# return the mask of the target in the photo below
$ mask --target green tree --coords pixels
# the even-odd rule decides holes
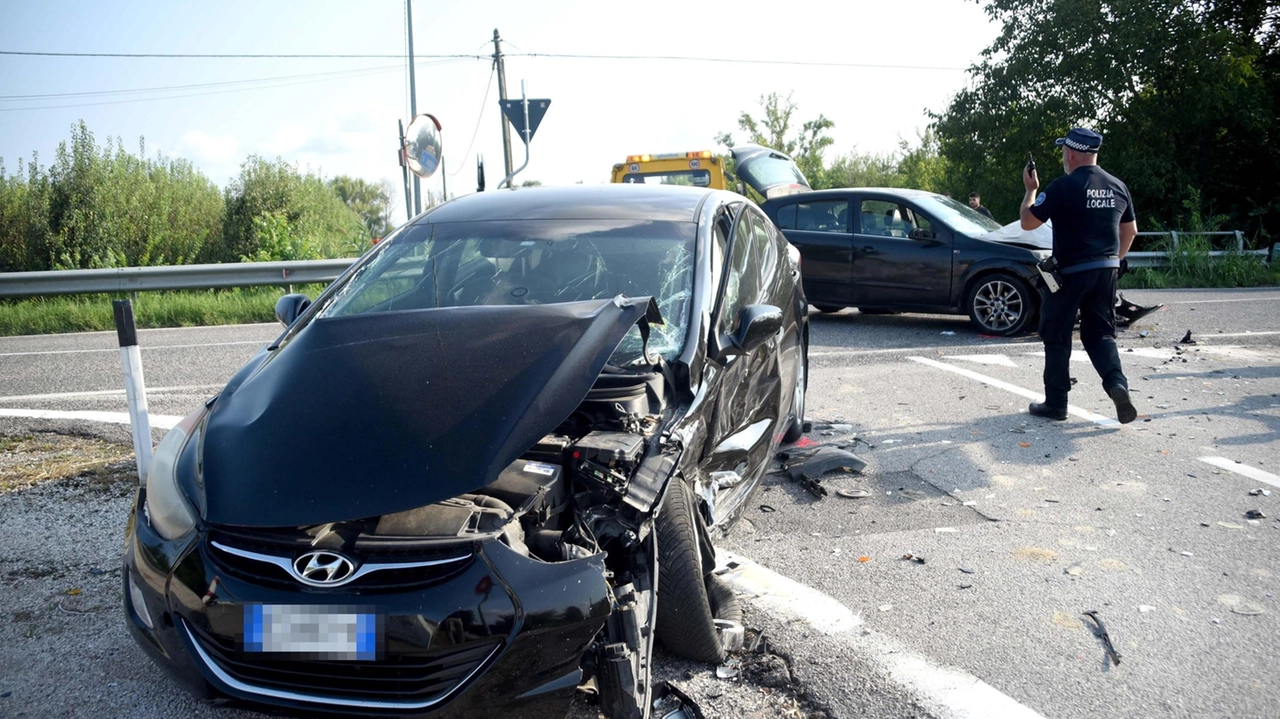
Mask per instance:
[[[369,240],[385,236],[392,228],[391,219],[391,188],[389,182],[385,180],[377,183],[345,175],[340,175],[329,180],[329,185],[343,202],[360,217],[367,231]]]
[[[826,149],[835,141],[825,133],[834,126],[833,122],[820,114],[817,118],[803,122],[798,131],[793,134],[792,121],[797,107],[789,94],[784,98],[775,92],[760,97],[759,102],[763,114],[759,119],[744,111],[739,115],[738,128],[748,136],[747,142],[771,148],[790,156],[815,188],[825,186],[824,175],[825,169],[823,156]],[[714,139],[719,144],[732,148],[736,144],[730,132],[721,132]]]
[[[203,248],[221,234],[223,206],[220,190],[185,160],[146,156],[145,144],[140,140],[137,155],[126,150],[119,138],[109,138],[101,148],[84,122],[72,126],[70,142],[61,143],[49,168],[42,168],[35,156],[17,175],[7,176],[0,168],[0,269],[44,270],[187,263],[193,261]]]
[[[1053,179],[1059,155],[1051,141],[1073,126],[1089,126],[1105,134],[1101,165],[1127,181],[1140,216],[1173,225],[1186,218],[1185,204],[1198,190],[1209,214],[1227,213],[1237,225],[1273,236],[1280,228],[1280,145],[1272,140],[1280,131],[1280,57],[1276,22],[1280,8],[1276,0],[986,0],[986,12],[1004,28],[971,71],[972,86],[957,93],[947,108],[934,116],[941,152],[964,187],[979,191],[998,214],[1015,214],[1022,194],[1020,175],[1028,151],[1035,151],[1043,184]]]

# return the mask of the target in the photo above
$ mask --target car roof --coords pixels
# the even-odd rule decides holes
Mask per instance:
[[[900,188],[868,187],[849,187],[800,192],[769,199],[768,204],[782,204],[788,201],[817,199],[840,198],[852,192],[867,194],[877,194],[909,198],[917,198],[939,196],[935,193],[916,189]]]
[[[631,220],[642,219],[663,221],[696,222],[699,209],[706,198],[720,191],[693,187],[632,184],[609,184],[594,186],[536,187],[490,191],[461,196],[434,208],[415,220],[419,223],[430,223],[487,220],[601,219]]]

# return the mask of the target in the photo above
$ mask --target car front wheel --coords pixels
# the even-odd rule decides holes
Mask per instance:
[[[699,530],[692,499],[682,480],[675,476],[665,496],[659,513],[655,519],[659,561],[656,636],[672,653],[687,659],[714,664],[724,662],[725,653],[714,623],[715,618],[706,583],[707,577],[702,568],[698,534]]]
[[[973,284],[968,293],[966,305],[970,319],[977,329],[984,334],[1003,336],[1015,335],[1025,330],[1035,315],[1035,305],[1031,290],[1023,280],[1006,273],[995,273],[982,277]]]

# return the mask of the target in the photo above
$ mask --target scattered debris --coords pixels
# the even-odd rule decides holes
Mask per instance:
[[[1188,329],[1184,337],[1180,340],[1180,344],[1194,345],[1198,343],[1192,337],[1192,333],[1190,329]]]
[[[653,716],[663,719],[706,719],[699,706],[690,696],[679,688],[670,680],[655,687],[653,706],[654,711]]]
[[[863,498],[871,496],[871,492],[869,490],[859,487],[851,489],[837,489],[837,495],[844,498],[852,499]]]
[[[857,558],[860,563],[866,563],[872,561],[872,557],[864,555]]]
[[[867,465],[866,461],[851,452],[833,446],[819,445],[799,451],[786,451],[778,453],[778,458],[783,461],[782,470],[787,473],[791,480],[798,483],[811,493],[818,497],[827,496],[827,491],[820,483],[821,477],[833,471],[842,471],[856,473],[861,472]]]
[[[764,504],[759,506],[760,511],[766,513],[776,512],[776,509],[770,505]]]
[[[879,611],[886,612],[892,609],[893,605],[891,604],[883,604],[878,607]]]
[[[840,424],[839,423],[830,425],[830,429],[836,432],[847,433],[853,431],[853,426],[849,424]]]
[[[974,586],[971,584],[960,584],[962,585],[958,585],[958,588],[962,590],[971,588]]]
[[[1244,515],[1246,519],[1260,519],[1267,518],[1265,514],[1259,510],[1255,509],[1250,509]]]
[[[740,672],[740,668],[741,660],[735,657],[731,657],[727,661],[716,668],[716,674],[718,678],[725,679],[732,679],[738,676]]]
[[[1251,496],[1262,496],[1266,497],[1271,495],[1271,491],[1267,489],[1260,488],[1252,490],[1248,493]]]
[[[949,336],[954,336],[956,333],[953,331],[943,331],[939,334]]]
[[[1244,529],[1243,525],[1219,521],[1217,523],[1218,525],[1228,529],[1239,530]],[[1210,526],[1206,523],[1201,523],[1205,526]]]
[[[1143,338],[1145,338],[1149,336],[1151,331],[1147,330],[1143,330],[1139,332],[1139,336]]]
[[[1139,605],[1138,610],[1143,613],[1147,613],[1155,610],[1157,608],[1151,605]]]
[[[1102,642],[1107,655],[1117,667],[1120,662],[1120,655],[1115,649],[1104,624],[1099,616],[1097,610],[1090,610],[1083,613],[1083,615],[1091,618],[1097,627],[1093,629],[1094,633]]]
[[[975,573],[974,569],[966,567],[960,567],[959,570],[963,573],[971,575]]]
[[[1080,576],[1083,572],[1083,568],[1078,564],[1073,564],[1064,570],[1064,573],[1071,576]]]
[[[934,531],[939,534],[944,533],[955,533],[958,531],[952,527],[937,527]]]
[[[1028,448],[1031,446],[1030,443],[1026,442],[1019,442],[1019,446],[1023,448]]]
[[[907,553],[903,555],[902,559],[908,561],[922,565],[926,563],[925,557],[911,553]]]
[[[1194,556],[1192,552],[1188,551],[1184,551],[1180,552],[1181,555],[1186,557],[1190,557]]]
[[[1265,613],[1265,609],[1262,607],[1245,599],[1238,595],[1230,594],[1217,596],[1218,602],[1223,605],[1228,607],[1231,612],[1239,615],[1250,616],[1260,615]]]

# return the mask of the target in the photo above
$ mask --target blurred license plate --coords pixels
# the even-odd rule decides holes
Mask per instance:
[[[287,654],[312,659],[355,660],[372,660],[378,657],[379,622],[377,614],[355,607],[339,606],[273,605],[251,605],[244,608],[244,647],[246,652]]]

